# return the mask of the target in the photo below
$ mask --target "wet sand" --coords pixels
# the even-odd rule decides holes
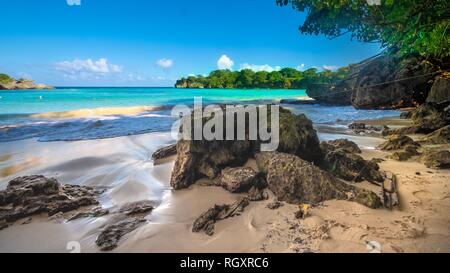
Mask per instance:
[[[327,201],[322,205],[311,209],[309,218],[299,220],[293,215],[299,207],[287,204],[276,210],[267,209],[266,205],[274,200],[273,195],[268,201],[252,202],[242,215],[217,222],[214,236],[191,232],[192,223],[200,214],[215,204],[229,203],[239,198],[240,194],[232,194],[220,188],[195,185],[189,189],[178,191],[171,190],[169,183],[173,160],[154,167],[150,155],[158,148],[167,144],[171,141],[167,134],[152,134],[97,140],[69,142],[37,142],[33,140],[0,143],[0,170],[11,170],[1,172],[0,189],[6,188],[6,182],[19,175],[38,174],[55,177],[62,183],[107,187],[107,191],[99,200],[104,208],[144,199],[151,200],[156,208],[147,218],[149,223],[124,236],[114,252],[355,252],[368,252],[367,242],[374,241],[380,244],[382,252],[450,252],[450,170],[432,170],[417,162],[399,162],[388,159],[380,164],[382,170],[388,170],[397,174],[401,206],[391,211],[387,209],[370,209],[356,203],[345,201]],[[87,218],[68,222],[48,219],[43,216],[34,216],[29,224],[22,225],[25,219],[17,221],[13,226],[0,231],[0,252],[68,252],[67,242],[76,241],[80,243],[82,252],[99,252],[94,242],[102,225],[109,217]],[[363,149],[363,157],[369,159],[374,157],[385,158],[387,153],[376,150],[376,146],[384,140],[380,138],[350,135],[343,129],[334,133],[330,130],[319,135],[322,140],[326,140],[344,137],[356,142]],[[358,186],[370,188],[374,186],[363,182]]]

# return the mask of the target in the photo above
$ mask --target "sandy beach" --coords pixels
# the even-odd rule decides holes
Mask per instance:
[[[385,158],[389,154],[374,148],[384,141],[379,137],[360,136],[342,131],[322,130],[326,133],[318,133],[321,140],[347,138],[357,143],[363,151],[362,155],[365,159],[380,158],[386,159],[380,165],[381,169],[395,173],[398,179],[400,206],[392,210],[384,209],[371,209],[353,202],[332,200],[312,208],[307,219],[296,219],[295,214],[299,207],[285,203],[282,207],[272,210],[265,207],[276,198],[271,194],[269,200],[252,202],[241,215],[217,222],[214,236],[191,232],[193,221],[203,212],[215,204],[231,203],[239,198],[242,194],[233,194],[220,187],[195,185],[185,190],[173,191],[169,184],[173,159],[155,167],[150,157],[155,150],[172,142],[168,133],[154,133],[116,138],[68,142],[38,142],[31,139],[0,144],[0,189],[4,189],[8,181],[17,176],[32,174],[41,174],[58,179],[62,183],[66,183],[107,188],[100,198],[101,207],[107,208],[141,200],[150,200],[155,208],[147,217],[148,223],[123,237],[115,251],[122,252],[368,252],[367,242],[378,242],[382,252],[450,252],[450,170],[432,170],[417,162],[411,161],[401,162]],[[110,216],[95,218],[85,218],[69,222],[62,219],[49,219],[43,216],[34,216],[31,221],[18,220],[13,226],[0,231],[0,252],[70,252],[67,243],[75,241],[80,243],[82,252],[99,252],[94,240]],[[374,124],[405,125],[403,120],[384,120],[371,122]],[[378,190],[371,184],[363,182],[357,186]],[[74,212],[63,215],[68,217]]]

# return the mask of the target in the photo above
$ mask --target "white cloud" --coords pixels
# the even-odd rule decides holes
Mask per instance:
[[[325,70],[330,70],[332,71],[337,69],[339,67],[332,65],[324,65],[321,67]]]
[[[75,6],[80,6],[81,4],[81,0],[66,0],[67,5],[72,6],[77,5]]]
[[[223,55],[218,59],[217,64],[218,69],[229,69],[231,70],[234,64],[234,61],[230,59],[227,55]]]
[[[126,78],[124,80],[132,82],[137,82],[146,80],[145,79],[145,78],[139,75],[132,74],[128,74]]]
[[[93,59],[82,60],[76,59],[72,61],[65,61],[56,63],[56,69],[64,72],[70,74],[83,74],[104,75],[114,73],[121,73],[124,67],[117,65],[113,64],[109,64],[107,58],[101,58],[93,62]]]
[[[299,65],[296,67],[297,70],[302,71],[305,69],[305,64],[303,63]]]
[[[258,65],[245,63],[240,65],[240,69],[250,69],[254,71],[255,72],[263,71],[270,72],[277,71],[281,70],[281,67],[279,66],[272,67],[272,66],[266,64],[262,65]]]
[[[159,60],[158,61],[157,59],[156,64],[162,68],[167,69],[173,66],[173,62],[174,63],[172,59],[168,59],[164,58]]]

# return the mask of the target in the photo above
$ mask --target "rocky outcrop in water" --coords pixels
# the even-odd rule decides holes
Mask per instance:
[[[99,217],[104,216],[110,213],[111,212],[107,209],[103,209],[102,207],[95,207],[95,208],[85,211],[79,212],[71,216],[68,220],[69,221],[71,221],[83,218]]]
[[[167,146],[159,149],[155,152],[152,154],[152,160],[156,162],[158,161],[174,155],[176,155],[177,151],[176,143],[171,145]]]
[[[327,105],[351,105],[351,96],[353,88],[351,81],[342,81],[335,84],[320,84],[320,83],[308,85],[306,92],[309,97],[314,99],[316,103]]]
[[[149,200],[144,200],[140,201],[127,203],[116,209],[112,210],[111,214],[114,214],[102,228],[95,242],[101,251],[109,251],[117,247],[119,242],[123,236],[133,231],[147,222],[145,218],[154,208]]]
[[[46,84],[36,84],[31,80],[24,79],[18,80],[14,80],[13,78],[11,81],[7,82],[0,82],[0,90],[17,90],[38,89],[54,89],[54,87],[45,85]]]
[[[97,238],[95,242],[101,251],[109,251],[117,247],[118,243],[123,236],[133,231],[144,224],[146,220],[142,218],[128,218],[111,224],[106,225]]]
[[[377,133],[383,130],[383,127],[379,126],[369,126],[364,123],[360,122],[355,122],[350,124],[349,123],[348,128],[351,130],[356,134],[365,134],[369,133],[372,134]]]
[[[97,205],[98,203],[95,197],[102,192],[90,187],[66,184],[62,185],[54,178],[50,178],[40,175],[18,177],[9,182],[6,190],[0,192],[0,221],[13,222],[19,219],[42,213],[46,213],[50,216],[61,212],[64,213],[86,206]]]

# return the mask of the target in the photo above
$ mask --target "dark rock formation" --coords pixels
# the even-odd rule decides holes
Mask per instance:
[[[304,115],[295,115],[285,110],[280,113],[280,142],[277,151],[296,155],[305,160],[313,162],[319,162],[323,156],[321,153],[319,139],[311,121]]]
[[[414,141],[414,140],[407,136],[403,135],[393,135],[389,137],[387,141],[381,144],[378,148],[382,150],[399,150],[403,148],[408,145],[416,146],[420,146],[420,144]]]
[[[388,130],[384,135],[393,134],[415,134],[422,133],[427,134],[446,126],[450,124],[450,101],[443,101],[445,102],[437,103],[431,102],[422,104],[417,108],[407,112],[402,113],[401,117],[413,120],[413,125],[411,126],[401,128],[392,130]]]
[[[361,122],[355,122],[348,125],[348,127],[349,129],[354,130],[365,130],[366,126],[366,124]]]
[[[443,150],[439,151],[427,151],[422,155],[421,160],[428,168],[437,169],[446,169],[450,168],[450,151],[446,150]]]
[[[146,214],[152,211],[154,207],[153,206],[151,201],[147,200],[144,200],[140,201],[127,203],[123,205],[119,208],[117,212],[128,216],[133,215],[142,214]]]
[[[354,107],[364,109],[377,109],[410,107],[424,102],[431,87],[430,80],[434,78],[436,69],[429,63],[415,58],[411,58],[406,60],[399,60],[394,57],[386,56],[382,56],[369,62],[361,68],[358,75],[357,82],[354,88],[351,100]]]
[[[321,149],[325,155],[324,159],[319,166],[328,171],[337,177],[348,181],[359,182],[363,180],[381,182],[382,180],[382,176],[379,170],[378,164],[374,161],[367,161],[355,153],[362,153],[356,143],[345,139],[339,139],[321,143]]]
[[[101,251],[108,251],[116,248],[121,238],[125,235],[133,231],[147,222],[145,218],[153,209],[150,201],[146,200],[127,203],[116,209],[110,213],[114,215],[102,229],[95,242]]]
[[[163,159],[171,156],[176,155],[177,151],[176,144],[172,144],[172,145],[167,146],[159,149],[155,152],[152,154],[152,160],[155,161]]]
[[[245,208],[249,205],[249,201],[246,197],[240,199],[232,204],[216,205],[200,215],[193,223],[192,232],[198,232],[203,231],[210,236],[214,234],[214,225],[217,221],[221,220],[241,214]]]
[[[351,129],[354,133],[358,134],[365,133],[370,132],[368,133],[378,132],[382,131],[383,128],[380,126],[368,126],[364,123],[359,122],[355,122],[350,124],[349,123],[348,128]]]
[[[327,142],[323,142],[320,144],[323,151],[332,150],[339,148],[347,152],[352,153],[361,153],[361,151],[357,144],[355,142],[347,140],[348,139],[335,139],[337,140],[332,140]]]
[[[258,182],[259,178],[259,174],[251,168],[247,167],[237,167],[233,168],[226,168],[221,172],[220,179],[222,187],[229,191],[233,193],[246,192],[254,185]]]
[[[411,157],[420,155],[420,154],[417,150],[417,146],[415,145],[407,145],[402,151],[398,151],[389,156],[391,158],[398,161],[405,161],[411,158]]]
[[[249,191],[247,196],[250,201],[258,201],[267,200],[269,197],[269,195],[267,191],[264,187],[260,186],[253,186]]]
[[[79,212],[75,214],[68,219],[68,221],[71,221],[76,220],[81,218],[96,217],[100,217],[109,214],[109,210],[108,209],[104,209],[101,207],[96,207],[92,209],[87,211]]]
[[[384,180],[382,184],[383,203],[385,207],[391,209],[395,206],[399,205],[399,200],[397,192],[397,179],[395,175],[393,173],[389,172],[385,172],[384,175]]]
[[[300,204],[304,203],[313,204],[319,203],[327,200],[334,199],[350,200],[355,201],[372,208],[378,208],[381,204],[381,200],[375,193],[352,186],[335,178],[327,172],[296,156],[277,152],[269,152],[267,153],[260,153],[256,155],[257,163],[261,171],[267,173],[267,182],[271,191],[276,195],[278,199],[289,203]]]
[[[282,99],[281,101],[280,99],[280,104],[285,104],[302,105],[311,105],[318,104],[319,102],[313,99]]]
[[[177,145],[177,156],[171,177],[171,186],[175,189],[180,189],[188,187],[201,177],[214,178],[220,173],[220,170],[228,166],[239,166],[244,164],[253,153],[251,141],[200,141],[180,140]]]
[[[6,83],[1,83],[0,81],[0,90],[18,90],[37,89],[52,89],[55,87],[48,86],[44,84],[36,84],[31,80],[24,79],[18,80],[16,80],[12,79],[11,81]]]
[[[323,168],[331,173],[337,177],[348,181],[359,182],[364,180],[371,181],[381,182],[383,179],[379,170],[378,164],[374,162],[365,160],[360,156],[354,153],[348,152],[343,149],[338,148],[334,150],[328,150],[326,153],[323,165]]]
[[[266,205],[268,206],[265,206],[269,209],[274,210],[279,208],[283,206],[284,204],[282,202],[278,201],[273,201],[275,202],[272,202]]]
[[[137,228],[143,225],[147,221],[143,218],[137,217],[132,217],[134,218],[129,218],[116,222],[106,225],[97,238],[95,242],[99,248],[103,251],[108,251],[113,249],[117,247],[118,243],[123,236],[133,231]]]
[[[450,125],[448,125],[429,134],[421,138],[420,141],[423,142],[430,144],[449,144],[450,142]]]
[[[171,184],[174,189],[180,189],[188,187],[200,178],[206,177],[211,179],[217,177],[225,167],[233,167],[242,166],[248,159],[253,157],[255,152],[259,150],[261,142],[254,140],[180,140],[177,145],[177,157],[171,178]],[[295,154],[306,160],[319,162],[323,156],[320,149],[317,134],[312,125],[312,122],[303,115],[294,115],[290,111],[280,108],[280,135],[278,151]]]
[[[426,101],[427,102],[442,103],[440,102],[450,101],[450,75],[446,74],[448,75],[437,76],[435,80],[433,86],[432,86],[427,98]]]
[[[148,200],[144,200],[140,201],[127,203],[118,208],[114,209],[104,209],[101,207],[96,207],[92,209],[86,211],[78,212],[68,219],[70,221],[82,218],[91,217],[99,217],[110,214],[121,217],[147,214],[153,210],[152,202]]]
[[[0,221],[4,220],[10,222],[33,215],[42,213],[46,213],[50,216],[60,212],[66,212],[78,209],[78,208],[98,204],[95,198],[100,192],[92,188],[83,186],[71,185],[66,184],[64,185],[59,184],[57,180],[53,178],[49,178],[39,175],[17,177],[10,181],[5,191],[0,191]]]
[[[333,84],[312,84],[308,85],[306,92],[308,96],[312,98],[316,101],[321,104],[330,105],[351,105],[351,97],[353,88],[352,84],[354,83],[351,79],[346,81],[341,81],[337,83]]]

